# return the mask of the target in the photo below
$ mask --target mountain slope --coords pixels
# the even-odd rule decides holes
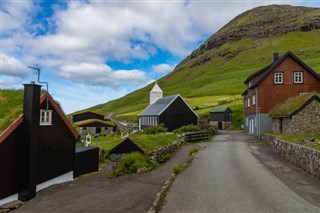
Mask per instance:
[[[174,71],[170,73],[158,81],[158,83],[164,92],[164,96],[180,93],[187,101],[200,114],[206,115],[212,106],[221,103],[231,101],[230,105],[242,115],[242,109],[241,94],[245,88],[243,81],[251,74],[270,63],[272,55],[275,52],[282,54],[290,50],[317,72],[320,73],[320,9],[316,8],[296,7],[284,5],[272,5],[255,8],[240,15],[235,18],[213,35],[197,49],[177,66]],[[149,92],[154,84],[152,84],[116,100],[87,109],[106,114],[111,112],[128,116],[134,117],[148,105],[149,97]],[[237,118],[241,121],[241,117]]]

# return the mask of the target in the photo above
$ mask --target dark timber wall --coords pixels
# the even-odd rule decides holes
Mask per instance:
[[[192,124],[197,125],[197,117],[191,110],[184,102],[179,96],[159,117],[159,123],[164,123],[165,125],[168,129],[168,131],[172,131],[182,126]]]
[[[83,174],[85,174],[91,172],[98,171],[99,169],[99,148],[97,147],[77,147],[76,149],[75,164],[74,177],[77,177]]]
[[[38,160],[38,167],[37,184],[41,183],[71,171],[73,171],[74,164],[74,160],[75,140],[72,134],[67,127],[61,118],[53,108],[49,102],[49,110],[52,110],[52,125],[46,126],[40,126],[40,133],[39,131],[40,138]],[[46,108],[46,102],[44,101],[39,108],[44,109]]]
[[[22,141],[21,139],[22,125],[21,125],[0,144],[0,200],[6,197],[17,193],[20,189],[26,187],[19,184],[19,177],[24,175],[20,171],[21,166],[20,165],[24,159],[23,159],[21,154],[23,150],[21,150],[21,145]]]
[[[228,109],[224,112],[211,112],[210,115],[210,121],[231,121],[232,117],[231,116],[232,114],[230,110]]]

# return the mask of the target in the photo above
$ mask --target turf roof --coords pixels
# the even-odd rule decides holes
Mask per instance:
[[[104,121],[97,119],[86,119],[88,120],[79,121],[74,123],[74,125],[82,127],[80,126],[82,126],[90,124],[95,122],[103,124],[103,125],[115,127],[116,125],[117,124],[111,121]]]
[[[15,120],[19,118],[23,111],[23,94],[24,96],[23,90],[0,90],[0,134],[4,132]]]
[[[230,107],[224,106],[216,106],[218,107],[214,107],[210,112],[224,112]]]
[[[271,109],[269,113],[271,117],[288,117],[293,113],[300,108],[310,99],[314,96],[316,96],[320,97],[320,95],[316,93],[311,93],[303,95],[302,95],[290,98],[282,104]]]

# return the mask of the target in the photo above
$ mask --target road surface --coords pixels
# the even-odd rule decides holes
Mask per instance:
[[[239,131],[230,131],[217,135],[212,142],[202,144],[203,148],[196,156],[190,167],[184,172],[178,176],[169,191],[161,211],[164,212],[181,212],[186,213],[190,212],[194,213],[199,212],[320,212],[320,180],[311,177],[299,169],[283,160],[272,152],[268,146],[257,141],[254,137],[246,135]]]

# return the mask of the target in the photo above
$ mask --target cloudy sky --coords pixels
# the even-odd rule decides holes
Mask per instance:
[[[49,90],[53,97],[61,103],[65,112],[69,113],[121,97],[148,84],[172,71],[176,65],[215,32],[238,14],[257,6],[271,4],[285,4],[320,7],[320,0],[292,1],[273,1],[235,0],[231,1],[197,0],[180,0],[176,1],[164,0],[94,0],[90,1],[42,0],[33,1],[23,0],[1,0],[0,19],[1,32],[0,79],[0,89],[9,88],[22,88],[22,84],[37,80],[37,75],[27,66],[41,65],[41,80],[49,82]]]

